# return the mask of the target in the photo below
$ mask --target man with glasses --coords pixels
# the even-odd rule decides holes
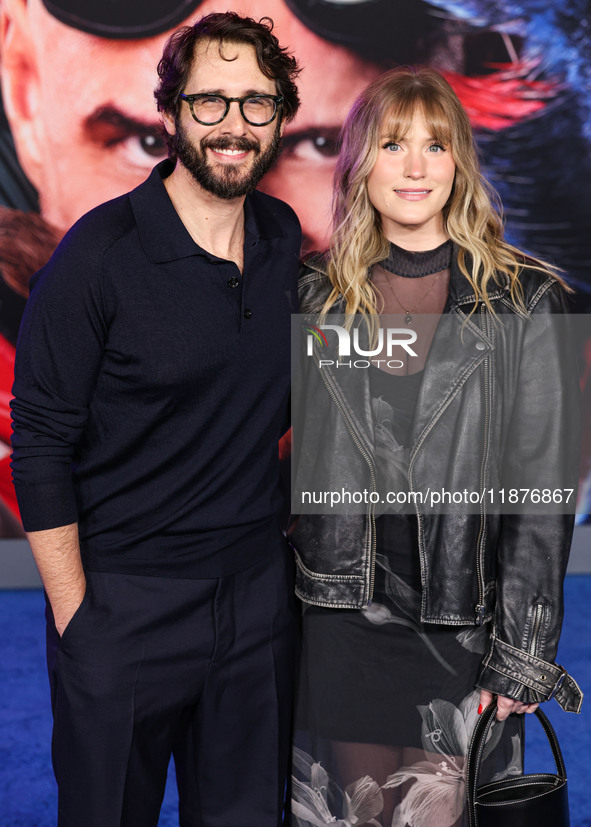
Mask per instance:
[[[296,625],[290,555],[278,524],[278,441],[288,422],[290,312],[296,309],[296,274],[301,235],[297,217],[287,205],[254,189],[277,155],[282,131],[298,110],[297,64],[272,34],[272,23],[218,12],[173,33],[164,48],[155,95],[167,135],[170,154],[138,188],[89,212],[72,228],[34,282],[17,349],[13,409],[13,475],[23,519],[48,597],[48,655],[54,717],[53,758],[59,793],[59,827],[149,827],[157,824],[171,752],[176,756],[182,826],[276,827],[281,824],[287,767]]]
[[[408,38],[410,22],[416,15],[416,2],[407,6],[387,0],[345,4],[353,11],[329,2],[323,18],[308,12],[306,3],[281,0],[232,0],[123,0],[118,3],[96,0],[0,0],[0,36],[2,96],[24,179],[8,148],[0,146],[0,196],[7,205],[24,210],[39,206],[44,219],[64,233],[81,215],[99,203],[133,188],[146,177],[153,165],[167,155],[166,141],[151,101],[156,79],[155,67],[166,39],[178,23],[192,23],[197,16],[233,8],[256,19],[271,14],[279,40],[290,45],[304,68],[299,81],[301,109],[285,130],[281,156],[262,184],[263,190],[290,203],[303,225],[306,249],[321,249],[327,237],[332,183],[339,129],[356,95],[381,71],[381,64],[366,54],[358,55],[355,49],[372,45],[376,31],[390,32],[389,66],[398,54],[397,42]],[[345,31],[337,30],[344,13]],[[352,25],[355,37],[345,29]]]
[[[260,185],[262,190],[292,205],[302,223],[305,249],[323,249],[330,220],[331,190],[340,126],[357,93],[380,72],[380,66],[348,49],[349,35],[327,38],[305,18],[306,4],[288,4],[283,0],[231,0],[124,0],[106,3],[102,0],[0,0],[0,78],[7,121],[0,115],[0,203],[22,212],[9,222],[0,217],[0,224],[23,224],[30,214],[31,233],[45,221],[47,237],[61,236],[78,218],[96,205],[132,189],[145,179],[155,164],[168,156],[167,142],[153,100],[157,64],[168,36],[178,23],[194,23],[196,16],[235,8],[256,19],[271,13],[279,40],[294,50],[303,69],[298,84],[302,104],[295,119],[285,123],[281,154]],[[0,389],[6,401],[0,405],[0,511],[5,501],[8,519],[0,524],[1,537],[22,531],[8,466],[9,417],[8,406],[13,372],[14,346],[0,334]],[[16,300],[0,304],[0,321],[17,327],[11,307],[21,299],[9,295]],[[371,34],[355,19],[352,28],[371,42]],[[405,26],[406,12],[395,4],[391,7]],[[341,6],[335,3],[332,18],[341,16]],[[389,10],[390,0],[380,0],[377,5]],[[26,295],[32,268],[22,284]],[[330,31],[332,22],[319,20]],[[363,10],[367,4],[347,4]]]

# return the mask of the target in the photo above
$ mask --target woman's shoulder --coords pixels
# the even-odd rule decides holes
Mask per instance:
[[[300,263],[299,276],[299,284],[324,280],[328,278],[328,258],[327,253],[317,252],[318,251],[307,254]]]
[[[487,287],[488,296],[494,308],[496,302],[500,302],[499,310],[504,307],[505,312],[514,312],[520,315],[529,315],[536,312],[568,312],[568,298],[570,290],[566,283],[551,267],[519,250],[512,249],[513,264],[516,268],[515,276],[510,276],[508,272],[502,269],[497,269]],[[464,300],[468,294],[473,301],[474,296],[472,287],[466,285],[463,278],[459,278],[460,286],[458,282],[458,248],[455,249],[455,266],[452,270],[452,280],[455,272],[455,289]],[[464,264],[470,271],[472,259],[469,252],[464,251]]]
[[[569,289],[559,276],[549,270],[543,268],[533,259],[523,253],[518,279],[522,294],[524,307],[528,314],[536,312],[547,306],[549,310],[567,311],[568,299]]]
[[[320,311],[332,290],[332,285],[328,276],[327,257],[325,253],[314,252],[305,257],[300,264],[298,283],[300,309],[302,313],[312,313]]]

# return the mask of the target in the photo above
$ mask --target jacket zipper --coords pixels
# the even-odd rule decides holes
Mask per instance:
[[[528,649],[528,653],[532,656],[536,657],[537,655],[538,642],[544,610],[543,604],[535,604],[534,611],[534,615],[532,625],[532,630],[530,642]]]
[[[543,604],[535,604],[534,608],[531,631],[531,635],[528,648],[528,653],[530,656],[537,657],[538,642],[544,612],[544,608]],[[521,684],[517,690],[515,697],[518,701],[522,697],[526,689],[525,684]]]
[[[476,619],[476,625],[483,625],[486,608],[484,604],[484,580],[482,572],[482,557],[484,550],[485,522],[484,505],[481,501],[480,510],[480,527],[477,545],[477,560],[478,602],[475,607]],[[489,428],[489,402],[490,398],[489,387],[490,372],[488,360],[485,360],[485,436],[486,436],[481,468],[481,493],[484,487],[484,474],[485,460],[488,454]],[[426,556],[424,546],[423,516],[419,508],[418,503],[415,499],[415,510],[417,515],[419,555],[421,566],[421,577],[423,588],[423,595],[421,612],[423,616],[425,598],[424,585],[424,572],[426,568]],[[423,435],[423,439],[414,447],[409,465],[409,490],[414,492],[414,460],[427,434],[436,423],[436,419],[431,424],[427,432]],[[483,324],[485,331],[489,336],[487,321],[486,310],[483,304],[481,312],[484,320]]]
[[[483,625],[486,609],[484,602],[484,591],[483,560],[485,540],[485,508],[482,496],[481,495],[480,512],[480,526],[477,544],[477,554],[476,565],[478,592],[478,602],[475,608],[477,626]],[[484,434],[484,448],[482,458],[480,478],[480,493],[484,492],[485,482],[485,468],[488,455],[489,435],[489,424],[490,392],[489,388],[490,376],[490,367],[489,356],[484,361],[484,397],[485,411]],[[490,340],[490,333],[485,305],[481,305],[481,316],[483,330]]]
[[[324,374],[321,374],[328,391],[335,404],[341,413],[355,444],[366,461],[370,469],[372,486],[372,492],[377,492],[377,487],[373,464],[370,457],[363,447],[350,423],[346,413],[329,384],[324,378]],[[371,605],[374,590],[375,580],[376,535],[375,518],[375,508],[373,504],[370,504],[369,512],[370,520],[370,575],[367,606]]]

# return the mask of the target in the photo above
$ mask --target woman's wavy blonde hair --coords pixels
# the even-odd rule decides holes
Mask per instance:
[[[456,165],[455,179],[450,197],[443,210],[444,227],[448,235],[459,247],[458,266],[474,290],[476,302],[481,301],[494,313],[489,296],[490,285],[501,282],[503,274],[508,278],[511,298],[516,306],[523,308],[519,274],[524,264],[551,274],[564,284],[553,266],[541,260],[529,257],[503,239],[502,209],[498,195],[481,174],[476,146],[468,116],[449,83],[436,71],[426,68],[401,67],[381,75],[362,92],[355,102],[343,126],[341,147],[336,169],[333,203],[333,231],[327,259],[327,272],[333,287],[323,309],[325,314],[341,294],[345,298],[345,314],[378,313],[376,296],[368,276],[369,268],[388,256],[389,244],[382,231],[379,215],[369,199],[367,181],[377,159],[381,141],[386,134],[391,141],[401,140],[410,130],[415,113],[421,113],[433,138],[451,151]]]

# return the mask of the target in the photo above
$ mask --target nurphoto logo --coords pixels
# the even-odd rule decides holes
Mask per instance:
[[[307,356],[313,356],[315,343],[319,349],[329,349],[329,342],[326,332],[330,332],[331,338],[336,333],[338,349],[338,359],[318,359],[318,368],[329,367],[369,368],[371,364],[379,367],[385,365],[391,368],[401,368],[404,364],[403,360],[393,358],[394,354],[400,352],[394,348],[402,348],[410,358],[419,356],[411,346],[417,339],[417,332],[408,328],[379,328],[374,346],[368,349],[363,347],[360,341],[360,327],[354,327],[351,331],[340,325],[332,324],[313,325],[307,324],[302,326],[307,335]],[[355,356],[366,357],[382,357],[376,358],[350,359],[353,350]]]

